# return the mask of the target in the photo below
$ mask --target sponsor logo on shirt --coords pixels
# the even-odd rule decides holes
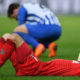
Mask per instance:
[[[79,64],[79,61],[74,61],[73,59],[72,63],[75,64]]]
[[[33,58],[38,62],[38,60],[33,54],[33,53],[29,56]]]

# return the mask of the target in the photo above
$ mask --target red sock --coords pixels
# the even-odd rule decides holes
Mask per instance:
[[[9,38],[0,50],[0,56],[1,54],[0,61],[0,68],[2,66],[11,55],[14,49],[15,49],[15,45]]]
[[[5,42],[4,38],[1,37],[0,40],[0,49],[1,49],[3,45],[4,45],[6,41]]]
[[[23,60],[26,56],[30,55],[32,51],[27,44],[27,43],[24,42],[21,46],[16,49],[16,53],[17,59],[19,62]]]

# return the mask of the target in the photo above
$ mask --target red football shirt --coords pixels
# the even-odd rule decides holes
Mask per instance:
[[[35,56],[33,52],[31,50],[27,45],[26,43],[22,43],[24,44],[22,45],[18,48],[17,47],[16,51],[14,51],[10,59],[16,71],[16,75],[19,76],[37,76],[35,75],[50,76],[52,75],[57,76],[80,76],[80,62],[78,61],[65,60],[61,59],[57,59],[47,62],[42,62],[36,57]]]

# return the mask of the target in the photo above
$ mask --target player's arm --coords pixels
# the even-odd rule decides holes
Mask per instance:
[[[25,23],[27,16],[27,11],[26,10],[22,5],[18,12],[18,25],[21,25]]]
[[[2,42],[4,41],[0,41],[0,45],[1,43],[0,48],[0,67],[2,67],[2,66],[10,57],[15,49],[16,48],[18,47],[24,42],[21,37],[20,38],[17,34],[13,33],[14,34],[4,34],[2,37],[5,42],[4,45]]]
[[[6,36],[9,36],[9,34],[5,34],[3,37],[4,41],[5,40],[5,44],[4,42],[3,46],[0,47],[0,67],[9,59],[11,55],[15,48],[15,45],[13,41],[9,39],[6,40],[5,39]],[[2,43],[1,40],[0,43]],[[11,37],[11,36],[10,35],[10,37]]]

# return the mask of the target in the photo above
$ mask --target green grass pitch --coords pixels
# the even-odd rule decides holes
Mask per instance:
[[[59,40],[55,42],[59,45],[58,46],[57,56],[53,58],[48,58],[48,50],[46,50],[46,51],[40,58],[41,61],[49,61],[56,58],[61,59],[76,60],[79,52],[80,52],[80,16],[58,16],[60,21],[62,25],[62,34]],[[1,69],[0,67],[0,80],[80,80],[80,77],[60,77],[56,76],[55,78],[55,76],[51,76],[45,77],[46,76],[31,77],[23,76],[25,77],[17,77],[14,69],[12,66],[12,65],[9,60],[4,65]],[[0,17],[0,36],[1,36],[5,33],[12,33],[15,27],[17,27],[17,22],[13,20],[11,20],[6,17]]]

